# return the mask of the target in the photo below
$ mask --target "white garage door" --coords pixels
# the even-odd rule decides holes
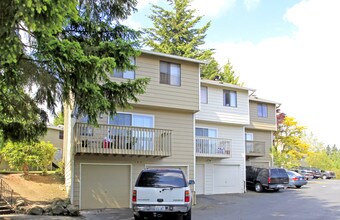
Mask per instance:
[[[202,194],[204,194],[204,165],[202,164],[197,164],[196,167],[196,178],[195,185],[196,193],[197,195]]]
[[[121,208],[130,206],[130,165],[105,165],[85,164],[81,164],[81,171],[80,208],[83,209],[91,209],[114,208]]]
[[[214,165],[214,178],[213,176],[214,182],[213,192],[214,194],[235,193],[240,193],[242,190],[242,185],[241,187],[242,182],[240,179],[240,170],[239,166],[231,165]]]

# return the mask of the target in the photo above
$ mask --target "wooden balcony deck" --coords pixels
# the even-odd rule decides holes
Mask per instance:
[[[196,137],[196,157],[200,157],[221,158],[227,158],[231,157],[231,140],[227,139],[220,138],[200,137]]]
[[[257,141],[246,141],[245,145],[246,147],[246,156],[249,157],[258,157],[265,156],[265,142]]]
[[[133,155],[163,157],[171,156],[172,140],[172,130],[139,127],[127,126],[120,126],[101,124],[97,127],[84,123],[76,123],[74,127],[74,139],[75,153],[103,154],[122,155]]]

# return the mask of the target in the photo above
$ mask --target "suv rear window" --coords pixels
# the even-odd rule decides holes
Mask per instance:
[[[271,177],[285,177],[287,176],[287,172],[283,169],[271,169]]]
[[[149,170],[151,171],[146,171],[142,172],[136,184],[137,187],[185,187],[187,186],[184,175],[183,175],[182,171],[176,171],[170,170],[172,171],[166,170]]]

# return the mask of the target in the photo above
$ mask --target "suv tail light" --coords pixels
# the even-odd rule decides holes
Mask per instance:
[[[137,200],[137,191],[135,190],[133,190],[132,197],[132,202],[136,202]]]
[[[190,202],[190,191],[189,190],[185,190],[185,200],[184,198],[185,202]]]
[[[271,183],[271,177],[268,177],[268,183]]]

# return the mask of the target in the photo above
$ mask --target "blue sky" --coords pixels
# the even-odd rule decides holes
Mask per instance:
[[[305,126],[321,141],[327,144],[340,146],[340,137],[339,133],[340,117],[338,117],[340,106],[339,98],[340,92],[338,88],[340,68],[339,62],[340,52],[340,0],[201,0],[193,0],[191,4],[200,14],[204,16],[203,23],[211,20],[211,26],[207,33],[206,42],[206,48],[215,48],[215,57],[222,66],[229,59],[235,70],[247,87],[257,89],[256,93],[259,97],[276,101],[282,103],[281,107],[282,111],[297,119],[300,124]],[[137,13],[124,22],[129,26],[137,29],[153,26],[148,17],[150,13],[150,3],[165,5],[165,0],[139,0]]]

